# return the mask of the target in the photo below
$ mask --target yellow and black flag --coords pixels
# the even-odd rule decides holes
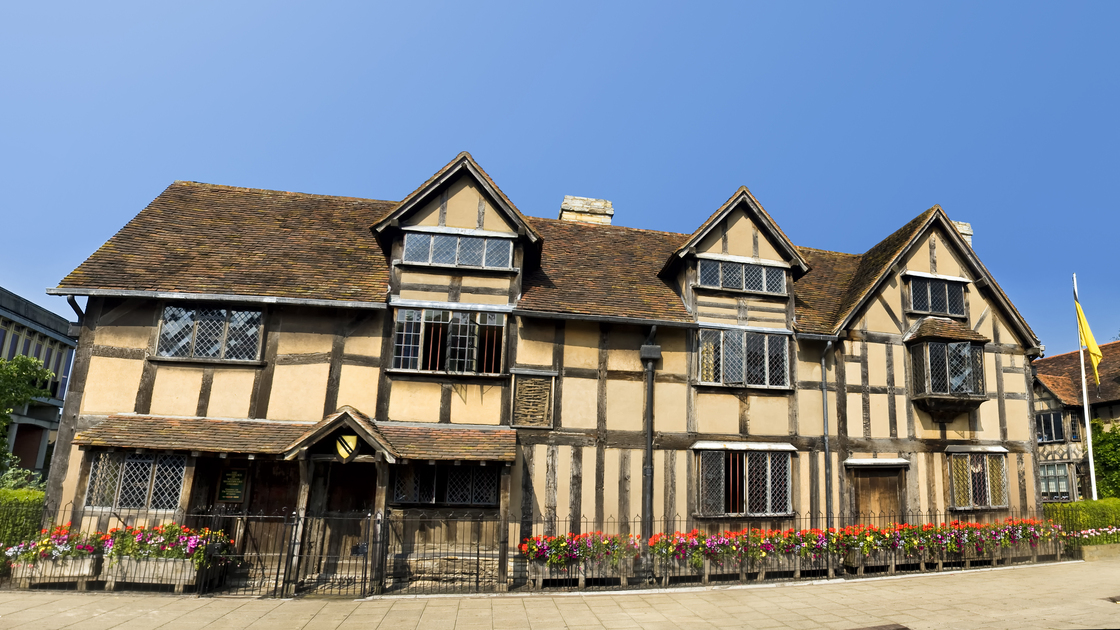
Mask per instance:
[[[1094,376],[1095,381],[1099,389],[1100,382],[1098,366],[1104,356],[1096,343],[1079,302],[1076,285],[1075,282],[1074,289],[1074,293],[1080,340],[1080,344],[1087,349]]]

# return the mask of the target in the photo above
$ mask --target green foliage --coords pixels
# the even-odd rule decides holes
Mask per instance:
[[[1080,501],[1072,503],[1050,503],[1044,505],[1045,517],[1060,524],[1065,532],[1071,536],[1069,541],[1071,545],[1086,544],[1102,544],[1120,542],[1120,538],[1117,534],[1117,527],[1120,527],[1120,498],[1106,498],[1096,501]]]
[[[43,475],[19,466],[20,459],[8,451],[0,451],[0,470],[4,470],[0,475],[0,489],[7,490],[17,490],[26,489],[40,492],[45,490],[46,483]]]
[[[10,489],[0,489],[0,548],[6,548],[26,540],[34,539],[39,533],[45,497],[44,491],[25,489],[14,490]]]
[[[17,356],[10,360],[0,359],[0,428],[5,428],[10,420],[10,415],[14,409],[28,403],[34,398],[50,396],[50,392],[42,387],[53,378],[54,373],[45,368],[40,360],[24,356]]]
[[[1091,424],[1092,432],[1092,443],[1098,492],[1098,498],[1120,498],[1120,425],[1114,423],[1106,432],[1100,419],[1094,419]]]

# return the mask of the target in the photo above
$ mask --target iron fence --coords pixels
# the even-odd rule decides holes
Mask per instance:
[[[641,539],[642,519],[559,519],[510,522],[505,528],[494,510],[417,511],[391,509],[384,517],[368,512],[303,516],[285,510],[278,514],[246,514],[212,510],[183,513],[177,511],[70,509],[51,512],[24,509],[0,510],[0,538],[5,552],[0,574],[0,588],[140,589],[194,594],[281,597],[316,595],[359,597],[380,594],[456,593],[545,590],[602,590],[837,578],[953,570],[1058,560],[1078,554],[1077,518],[1048,507],[1048,514],[1003,510],[877,514],[867,513],[691,516],[656,519],[652,539]]]

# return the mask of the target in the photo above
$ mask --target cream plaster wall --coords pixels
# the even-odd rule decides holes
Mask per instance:
[[[451,407],[451,421],[455,423],[476,424],[500,424],[503,388],[497,384],[490,385],[456,384],[452,386]]]
[[[163,365],[157,369],[153,388],[150,411],[153,415],[194,416],[197,410],[203,375],[203,369],[199,367],[183,367]]]
[[[267,413],[268,419],[316,421],[323,419],[329,363],[304,365],[277,365],[274,370],[273,383]]]
[[[422,422],[438,422],[440,413],[441,385],[437,383],[397,380],[392,383],[388,417],[392,420]]]
[[[562,403],[562,416],[561,421],[564,427],[579,428],[597,428],[597,381],[590,379],[574,378],[568,377],[563,380]]]
[[[788,401],[787,397],[769,396],[749,396],[749,414],[748,414],[750,433],[754,435],[781,436],[789,435]]]
[[[207,412],[209,417],[244,418],[248,416],[254,381],[256,376],[256,369],[221,369],[214,372]]]
[[[144,364],[144,360],[123,359],[93,356],[90,360],[86,387],[82,397],[81,414],[99,414],[132,412],[135,408],[136,397]]]
[[[644,384],[640,382],[630,381],[609,380],[606,385],[607,395],[607,430],[641,431],[644,427],[643,421],[644,405]]]
[[[739,434],[739,401],[734,395],[722,394],[700,393],[696,397],[697,428],[700,433]]]
[[[348,405],[355,408],[371,417],[375,415],[377,391],[380,369],[374,367],[355,365],[343,365],[340,373],[338,393],[338,406]]]

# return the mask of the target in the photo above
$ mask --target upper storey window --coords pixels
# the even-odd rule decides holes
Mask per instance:
[[[784,268],[736,262],[699,259],[699,286],[778,294],[786,294]]]
[[[923,313],[959,316],[965,316],[964,303],[964,284],[960,282],[919,277],[911,277],[911,300],[912,310]]]
[[[966,342],[927,342],[911,347],[915,394],[980,395],[984,394],[983,362],[983,349],[982,345]]]
[[[407,262],[427,264],[507,269],[512,266],[512,240],[503,238],[492,238],[446,234],[431,234],[410,232],[405,234],[403,260]]]
[[[396,369],[461,373],[499,374],[502,370],[505,318],[504,314],[467,312],[433,309],[400,309],[397,313],[393,365]]]
[[[242,361],[259,359],[262,321],[262,312],[258,310],[237,310],[221,308],[200,308],[172,305],[164,308],[157,351],[157,355],[163,357],[216,359]]]
[[[1064,441],[1063,420],[1061,412],[1051,412],[1036,415],[1036,423],[1037,441],[1040,443]],[[1072,424],[1076,428],[1076,422]]]
[[[700,333],[700,382],[707,384],[759,387],[788,387],[788,339],[785,335],[765,334],[734,330],[701,329]]]

